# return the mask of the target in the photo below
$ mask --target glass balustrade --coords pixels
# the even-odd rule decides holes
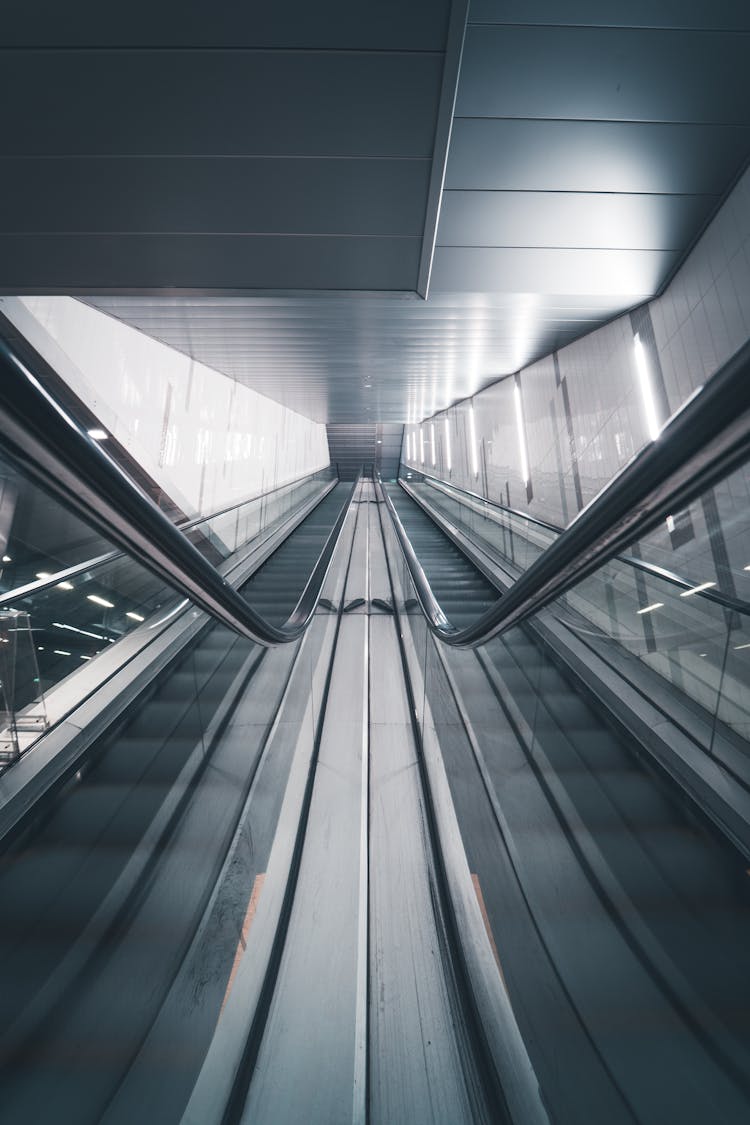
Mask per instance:
[[[144,643],[189,604],[160,579],[87,528],[85,524],[0,462],[0,472],[8,483],[5,512],[0,501],[0,530],[5,547],[0,577],[0,646],[0,689],[13,698],[7,707],[0,703],[0,766],[17,756],[14,741],[23,752],[44,730],[44,723],[29,718],[44,713],[47,693],[125,638],[141,629]],[[330,467],[220,512],[183,524],[186,535],[214,566],[239,559],[283,525],[336,476]],[[14,642],[30,630],[31,646],[22,647]],[[4,659],[6,653],[23,651],[23,660]],[[20,724],[17,740],[10,728]]]

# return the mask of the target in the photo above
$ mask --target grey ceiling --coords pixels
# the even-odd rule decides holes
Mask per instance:
[[[443,174],[439,111],[452,48],[448,0],[224,5],[209,14],[198,3],[131,4],[115,14],[90,0],[71,11],[55,3],[13,6],[5,15],[0,85],[13,112],[5,115],[0,246],[0,291],[77,292],[130,323],[313,417],[333,423],[399,422],[472,392],[655,293],[700,231],[750,153],[750,7],[747,3],[587,0],[473,0],[468,20],[427,303],[412,293],[431,248],[430,193]]]

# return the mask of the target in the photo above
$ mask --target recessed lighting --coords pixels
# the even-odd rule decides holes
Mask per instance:
[[[11,557],[7,555],[3,555],[2,558],[3,563],[9,563],[12,561]]]
[[[44,651],[44,646],[38,646],[38,651]]]
[[[53,650],[53,653],[59,655],[70,656],[71,654],[69,651],[65,650]]]
[[[87,598],[94,603],[101,606],[105,608],[114,608],[114,603],[112,603],[103,598],[96,595],[88,595]]]
[[[637,611],[638,615],[640,615],[652,612],[657,609],[663,607],[664,603],[657,602],[652,604]]]
[[[138,622],[142,622],[146,619],[144,617],[136,613],[131,611],[127,611],[126,614],[127,617]]]
[[[108,436],[107,432],[100,428],[94,428],[88,430],[88,436],[97,441],[106,440]]]
[[[36,577],[41,580],[49,579],[52,576],[50,572],[46,572],[42,571],[43,572],[36,572]]]
[[[58,587],[67,590],[73,590],[74,588],[72,583],[68,581],[62,581],[64,582],[58,583]]]
[[[716,583],[712,581],[707,581],[681,593],[679,596],[683,598],[692,596],[704,590],[714,587]]]
[[[660,432],[660,427],[657,415],[657,410],[645,351],[639,333],[635,333],[633,341],[637,371],[639,380],[647,430],[651,440],[656,440]]]

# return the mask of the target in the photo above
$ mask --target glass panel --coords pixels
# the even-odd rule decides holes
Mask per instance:
[[[11,559],[0,576],[0,614],[22,614],[28,622],[37,667],[32,669],[28,660],[15,673],[14,695],[17,705],[10,710],[26,731],[19,735],[21,750],[27,749],[44,729],[30,723],[30,716],[41,708],[47,692],[138,628],[155,629],[187,605],[169,586],[124,554],[114,551],[111,544],[90,532],[81,521],[15,474],[14,504],[7,521],[6,556]],[[335,476],[331,467],[248,501],[231,510],[191,522],[187,535],[215,566],[277,531]],[[83,550],[114,556],[105,562],[97,561],[56,583],[13,595],[30,583],[40,586],[38,578],[78,564]],[[0,735],[11,728],[0,718]],[[70,536],[70,543],[57,542],[57,536]],[[28,518],[25,503],[29,503],[34,519]],[[36,530],[38,518],[45,524]]]
[[[735,517],[728,525],[732,537],[723,556],[735,559],[732,568],[720,567],[722,555],[703,526],[703,535],[691,548],[692,563],[684,580],[643,562],[636,554],[651,552],[651,539],[633,549],[632,555],[615,558],[551,605],[553,614],[628,681],[680,719],[689,735],[746,783],[750,782],[750,603],[735,599],[750,586],[750,573],[738,564],[749,554],[747,525]],[[486,548],[511,581],[519,577],[559,535],[561,531],[444,483],[410,471],[409,483],[415,495],[480,548]],[[712,491],[708,503],[699,502],[695,508],[712,513],[715,496],[729,496],[745,479],[748,471],[741,469]],[[727,608],[720,599],[725,590],[738,608]]]

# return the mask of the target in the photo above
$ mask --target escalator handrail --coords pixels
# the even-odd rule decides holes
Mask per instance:
[[[647,533],[670,513],[681,510],[709,488],[745,462],[750,454],[750,340],[670,418],[657,438],[640,451],[584,509],[554,543],[543,552],[506,593],[470,625],[458,630],[442,613],[393,504],[381,482],[377,483],[380,497],[389,512],[421,606],[432,632],[452,647],[476,647],[529,618]],[[741,602],[737,612],[746,613]]]
[[[451,482],[420,471],[416,474],[439,487],[437,491],[444,489],[453,491],[492,508],[503,514],[507,514],[561,535],[565,533],[565,528],[552,524],[482,496]],[[629,554],[618,554],[613,560],[640,571],[658,580],[664,581],[684,591],[696,589],[696,582],[688,580],[665,568]],[[697,590],[695,596],[716,603],[729,610],[750,616],[750,602],[726,593],[719,589],[707,589]],[[398,482],[411,497],[421,504],[421,498],[412,491],[414,483],[399,477]],[[454,525],[456,531],[463,531],[460,527]],[[462,503],[457,497],[456,503]]]
[[[113,561],[129,557],[127,552],[120,550],[112,550],[50,574],[48,577],[31,582],[0,594],[0,608],[22,598],[33,595],[88,572],[92,572]],[[311,481],[321,470],[301,476],[276,487],[265,493],[258,494],[203,516],[181,521],[175,524],[183,534],[196,528],[203,524],[228,514],[256,501],[260,501],[286,488],[291,488],[306,481]]]
[[[110,456],[47,391],[30,369],[36,358],[42,371],[44,362],[29,348],[23,359],[9,341],[0,339],[0,430],[3,452],[24,474],[199,608],[236,632],[266,647],[292,642],[301,636],[313,615],[358,479],[354,483],[347,503],[343,504],[302,594],[288,621],[277,627],[262,618]]]

